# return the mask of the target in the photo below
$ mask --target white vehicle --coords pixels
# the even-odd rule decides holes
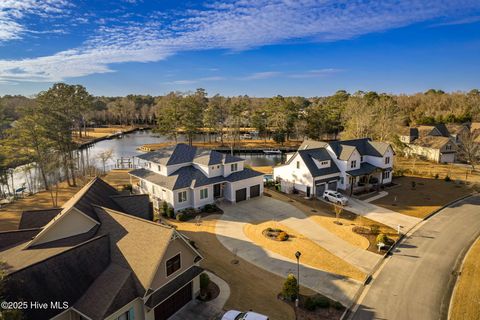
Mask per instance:
[[[348,202],[348,200],[345,196],[338,192],[333,190],[326,190],[325,192],[324,190],[323,198],[327,201],[328,201],[345,206]]]
[[[225,313],[221,319],[222,320],[269,320],[268,316],[263,315],[250,311],[246,312],[242,312],[235,310],[230,310]]]

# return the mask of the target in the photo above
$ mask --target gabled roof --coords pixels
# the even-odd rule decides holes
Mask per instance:
[[[148,194],[129,194],[125,195],[121,195],[113,196],[110,198],[115,202],[121,207],[123,212],[130,214],[137,217],[152,221],[153,219],[152,214],[153,208],[151,207],[151,203]]]
[[[422,125],[418,126],[419,136],[435,135],[439,135],[444,137],[448,137],[449,136],[449,132],[445,124],[436,124],[434,125]],[[439,134],[433,134],[436,130]]]
[[[61,214],[67,211],[72,207],[74,207],[81,211],[81,212],[98,221],[94,210],[93,209],[93,205],[98,205],[118,210],[122,209],[110,198],[113,196],[119,195],[118,191],[112,186],[107,183],[97,176],[88,183],[78,192],[64,204]]]
[[[353,152],[352,147],[356,149],[362,157],[367,155],[371,156],[382,157],[390,146],[388,143],[384,142],[373,141],[369,138],[360,138],[362,139],[345,140],[330,142],[328,143],[339,160],[346,160],[350,157]]]
[[[448,131],[451,135],[457,135],[462,133],[462,131],[467,130],[468,132],[468,128],[467,126],[463,124],[449,123],[450,124],[446,124]]]
[[[95,207],[95,210],[101,222],[99,232],[101,234],[108,234],[110,239],[110,250],[111,262],[115,263],[124,268],[132,270],[137,287],[139,293],[143,293],[148,289],[155,274],[159,263],[166,251],[174,232],[173,228],[160,224],[152,222],[126,214],[110,209],[102,207]]]
[[[340,172],[334,161],[333,161],[328,152],[325,148],[316,148],[318,149],[313,149],[299,150],[298,153],[304,162],[312,176],[315,177],[332,174]],[[330,167],[320,168],[315,164],[314,159],[318,161],[323,161],[330,160]],[[293,156],[290,158],[292,159],[295,157]]]
[[[398,130],[398,134],[403,136],[418,137],[419,135],[418,128],[414,127],[400,127]]]
[[[317,149],[326,147],[327,143],[322,141],[310,140],[304,140],[298,149],[298,151],[302,150],[313,149]]]
[[[448,137],[436,136],[425,136],[417,139],[411,144],[415,145],[434,149],[440,149],[444,146],[449,143],[453,145],[454,145],[453,141],[449,138]]]
[[[130,302],[138,296],[135,288],[135,284],[130,270],[122,267],[112,262],[90,286],[82,297],[74,304],[74,308],[94,320],[100,320],[104,318]]]
[[[164,148],[141,155],[137,156],[137,158],[148,161],[165,165],[174,165],[184,163],[191,163],[195,156],[197,148],[183,143],[180,143],[173,146]]]
[[[50,221],[59,213],[63,210],[60,208],[50,208],[52,209],[31,210],[27,211],[23,211],[22,214],[18,229],[23,229],[40,228],[46,225]]]
[[[262,175],[262,173],[246,168],[240,171],[232,173],[227,177],[220,176],[209,178],[200,170],[192,166],[186,166],[177,170],[169,176],[165,176],[143,168],[133,170],[129,172],[132,176],[149,181],[154,184],[169,190],[176,190],[186,188],[195,188],[206,185],[223,182],[234,182],[253,177]]]
[[[193,161],[194,163],[202,165],[211,165],[226,164],[235,162],[244,161],[244,159],[239,157],[233,156],[229,154],[220,153],[220,152],[212,150],[208,150],[206,151],[202,151],[198,152]]]

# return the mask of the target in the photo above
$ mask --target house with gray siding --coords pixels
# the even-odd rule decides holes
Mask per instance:
[[[208,204],[212,204],[219,200],[226,200],[232,202],[238,202],[263,195],[263,174],[246,167],[242,158],[210,150],[201,150],[195,147],[184,144],[177,145],[151,152],[138,156],[143,162],[143,168],[136,169],[129,172],[130,176],[139,182],[133,186],[136,192],[149,195],[155,208],[160,208],[165,200],[175,211],[187,208],[201,208]]]

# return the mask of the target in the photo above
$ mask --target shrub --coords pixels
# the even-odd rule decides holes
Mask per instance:
[[[437,172],[434,176],[435,179],[439,179],[439,175]]]
[[[314,311],[316,308],[317,307],[316,302],[313,298],[309,297],[308,296],[305,300],[304,304],[304,308],[310,311]]]
[[[323,297],[317,297],[315,300],[315,304],[317,307],[324,308],[328,308],[330,306],[330,302],[327,298]]]
[[[376,241],[377,244],[382,243],[387,244],[389,241],[388,237],[383,233],[381,233],[377,236]]]
[[[169,208],[168,203],[165,201],[163,201],[162,208],[162,212],[161,210],[162,216],[167,217]]]
[[[283,297],[292,301],[296,298],[297,294],[297,280],[293,274],[289,274],[287,277],[286,281],[285,281],[282,289],[282,293]]]
[[[180,213],[177,213],[175,217],[177,221],[184,221],[188,220],[187,217],[187,215],[183,213],[179,212]]]
[[[333,303],[333,307],[337,310],[340,310],[344,308],[342,304],[340,302],[336,301]]]
[[[446,177],[445,176],[444,181],[449,182],[451,181],[451,179],[447,174]]]
[[[175,216],[174,208],[173,207],[169,207],[167,213],[168,218],[169,218],[173,219]]]
[[[287,233],[283,231],[279,233],[277,237],[277,240],[284,241],[288,240],[289,237]]]
[[[378,234],[380,229],[378,225],[371,225],[370,228],[372,234]]]
[[[210,279],[208,275],[206,273],[202,273],[200,276],[200,288],[202,289],[206,289],[209,283],[210,283]]]
[[[208,204],[204,206],[203,211],[206,212],[211,213],[216,211],[217,210],[217,206],[214,204]]]

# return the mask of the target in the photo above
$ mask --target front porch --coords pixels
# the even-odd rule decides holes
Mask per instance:
[[[347,171],[347,178],[349,183],[345,191],[350,195],[358,195],[378,191],[383,184],[384,172],[391,169],[385,169],[377,167],[367,163],[362,163],[360,168],[355,170]]]

